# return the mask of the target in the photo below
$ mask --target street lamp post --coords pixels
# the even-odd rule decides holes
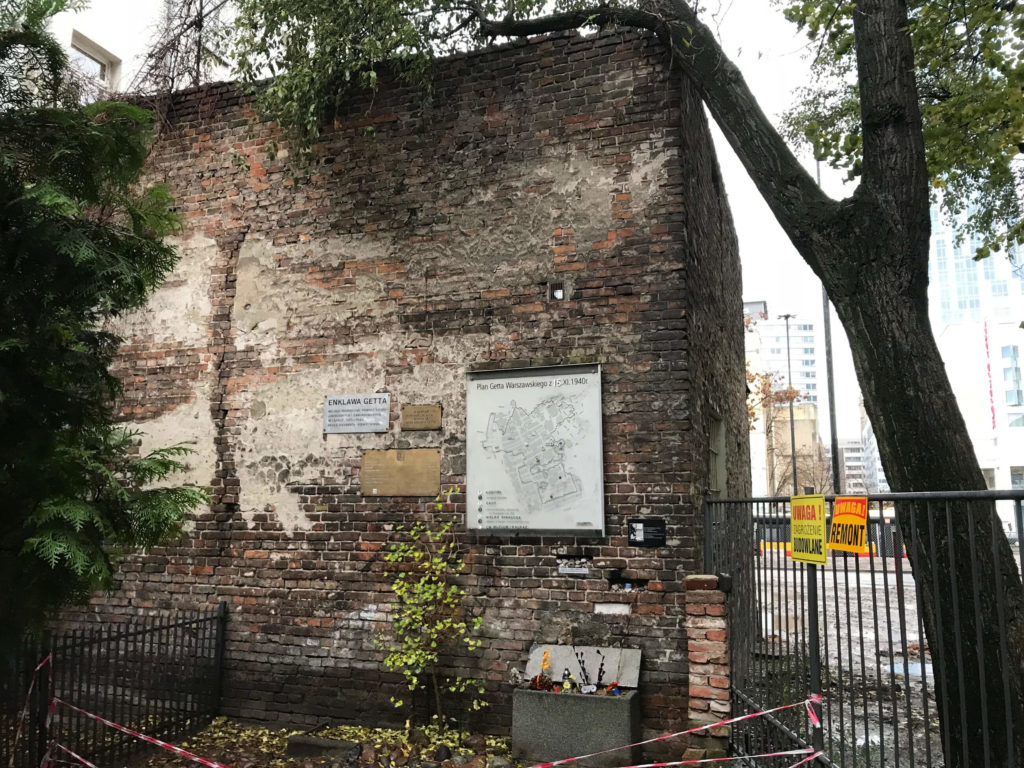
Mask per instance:
[[[821,695],[821,676],[819,634],[818,589],[818,574],[817,565],[807,563],[808,634],[810,639],[809,668],[809,687],[812,694]],[[793,496],[800,495],[798,487],[793,398],[789,401],[793,488]],[[779,316],[786,321],[788,383],[789,389],[793,391],[790,339],[790,319],[796,315],[785,314]],[[812,742],[816,751],[823,750],[823,733],[821,728],[814,728],[812,732]],[[812,703],[811,705],[820,722],[821,712],[820,704]]]

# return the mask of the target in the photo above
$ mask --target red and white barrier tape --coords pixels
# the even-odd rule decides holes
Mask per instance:
[[[52,746],[62,750],[77,760],[81,764],[88,768],[97,768],[97,766],[61,744],[55,743]]]
[[[196,762],[209,768],[230,768],[229,766],[202,758],[181,748],[118,724],[75,706],[61,699],[54,697],[53,701],[57,704],[61,704],[88,717],[117,730],[152,744],[159,746],[187,759]]]
[[[806,706],[810,712],[813,704],[820,703],[822,699],[821,694],[813,694],[806,699],[798,702],[766,710],[731,718],[686,730],[660,736],[638,742],[565,759],[532,765],[528,768],[550,768],[617,751],[691,734],[785,710],[797,707]],[[820,727],[820,721],[816,722],[817,716],[811,718],[814,727]]]
[[[812,761],[819,757],[825,754],[821,751],[817,751],[812,754],[789,767],[790,768],[796,768]]]
[[[814,705],[822,702],[821,694],[813,694],[802,701],[740,716],[645,740],[583,755],[545,763],[536,764],[528,768],[550,768],[613,752],[699,732],[747,720],[800,706],[805,706],[813,728],[822,728]],[[186,750],[129,728],[87,711],[52,695],[48,705],[46,725],[48,729],[57,705],[61,704],[109,727],[165,749],[208,768],[231,768],[226,765],[200,757]],[[623,767],[628,768],[666,768],[676,766],[718,763],[736,760],[799,755],[808,756],[789,767],[796,768],[815,759],[823,753],[804,748],[795,750],[755,755],[744,758],[726,757],[642,764]],[[13,742],[9,768],[13,768],[17,743],[20,737],[23,724],[28,715],[31,695],[38,673],[44,666],[48,665],[52,692],[53,671],[52,654],[48,654],[34,669],[26,696],[24,707],[18,717],[18,724]],[[60,744],[52,741],[43,760],[43,765],[51,763],[50,751],[54,746],[70,755],[86,768],[97,768],[94,764]]]
[[[20,738],[24,723],[28,719],[29,713],[31,695],[34,688],[39,671],[46,665],[52,661],[52,654],[48,654],[34,669],[30,680],[28,689],[26,694],[24,706],[19,714],[15,734],[11,748],[11,756],[8,764],[8,768],[14,768],[14,764],[17,745]],[[49,673],[52,681],[52,665]],[[48,719],[51,714],[48,710]]]
[[[620,767],[623,768],[665,768],[671,766],[682,766],[719,763],[752,759],[801,755],[809,755],[814,752],[813,748],[802,748],[798,749],[753,755],[716,757],[667,762],[660,762]],[[803,764],[807,760],[801,760],[797,765]]]

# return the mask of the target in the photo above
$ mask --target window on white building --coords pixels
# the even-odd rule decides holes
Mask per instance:
[[[71,47],[69,58],[71,65],[82,76],[84,89],[83,97],[94,100],[105,98],[108,93],[118,89],[120,80],[121,60],[107,50],[76,30],[72,32]]]
[[[1011,467],[1011,489],[1024,489],[1024,467]]]
[[[1024,413],[1010,413],[1008,419],[1008,426],[1012,428],[1024,428]]]

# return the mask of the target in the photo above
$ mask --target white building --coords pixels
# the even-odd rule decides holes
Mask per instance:
[[[839,439],[840,468],[841,488],[844,494],[867,494],[866,476],[863,445],[860,439]]]
[[[967,237],[962,244],[956,244],[949,223],[933,209],[933,233],[930,256],[930,298],[932,324],[958,404],[963,414],[980,464],[991,488],[1024,488],[1024,389],[1022,385],[1021,360],[1024,355],[1024,331],[1019,327],[1024,315],[1024,264],[1019,251],[1011,251],[1010,255],[996,254],[979,261],[972,260],[978,242]]]
[[[49,31],[66,50],[74,67],[94,81],[103,92],[117,92],[128,88],[139,70],[164,18],[165,0],[94,0],[89,6],[79,11],[65,11],[58,14],[51,20]]]
[[[170,54],[165,45],[169,39],[180,39],[184,34],[188,41],[185,45],[198,47],[202,56],[201,78],[205,81],[230,78],[230,67],[209,48],[210,32],[231,16],[232,5],[224,2],[202,4],[183,0],[94,0],[79,11],[63,11],[50,20],[49,31],[68,53],[71,64],[87,80],[86,99],[104,98],[110,94],[137,91],[141,88],[179,89],[193,84],[191,78],[183,76],[183,70],[193,71],[194,48],[184,57]],[[147,66],[147,55],[155,50],[156,68],[168,74],[172,68],[177,73],[157,86],[139,76]],[[203,25],[193,23],[201,10],[203,15]]]

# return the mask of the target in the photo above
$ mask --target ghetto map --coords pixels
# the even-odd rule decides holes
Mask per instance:
[[[479,529],[603,532],[603,497],[601,437],[600,374],[597,366],[550,368],[471,375],[467,390],[467,526]]]

